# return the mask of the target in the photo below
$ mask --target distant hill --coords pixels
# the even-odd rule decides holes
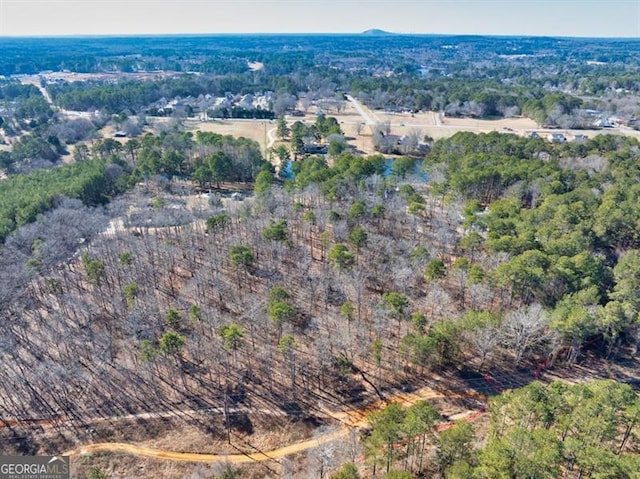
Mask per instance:
[[[396,35],[393,33],[378,29],[370,29],[363,32],[362,31],[362,35],[375,36],[383,36]]]

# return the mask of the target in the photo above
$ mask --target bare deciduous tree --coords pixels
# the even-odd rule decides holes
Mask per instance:
[[[548,319],[547,315],[540,304],[533,304],[525,308],[510,312],[505,317],[501,325],[500,330],[501,339],[504,345],[513,351],[514,355],[513,366],[517,367],[522,360],[525,354],[534,347],[544,342],[548,337],[548,329],[547,331]]]

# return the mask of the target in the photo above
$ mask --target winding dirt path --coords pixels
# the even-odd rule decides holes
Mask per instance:
[[[450,397],[465,397],[466,395],[452,392],[446,394],[437,392],[430,388],[425,387],[412,393],[402,393],[394,396],[385,401],[379,401],[368,407],[356,411],[346,412],[326,412],[328,416],[343,423],[342,427],[315,438],[292,444],[269,451],[243,454],[217,454],[170,451],[157,449],[126,443],[99,443],[84,445],[63,454],[67,456],[85,455],[97,452],[118,452],[138,456],[182,462],[211,463],[228,463],[237,464],[279,459],[299,452],[311,449],[347,436],[352,428],[365,426],[367,422],[367,415],[371,412],[380,409],[392,401],[405,405],[409,405],[421,400]],[[465,420],[474,420],[482,414],[483,410],[463,416]],[[438,426],[438,430],[446,429],[449,423]]]
[[[271,148],[274,144],[276,142],[276,138],[275,133],[276,135],[277,128],[271,128],[271,129],[267,131],[267,148]]]

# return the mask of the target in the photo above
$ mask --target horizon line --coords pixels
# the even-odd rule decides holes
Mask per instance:
[[[64,34],[58,33],[36,34],[0,34],[0,39],[45,39],[94,38],[118,38],[141,37],[187,37],[210,36],[310,36],[314,35],[325,36],[369,36],[374,37],[411,36],[434,36],[497,37],[558,38],[591,39],[626,40],[640,40],[640,36],[595,36],[560,34],[555,35],[549,34],[517,33],[465,33],[457,32],[453,33],[431,32],[394,32],[374,28],[358,32],[202,32],[134,33],[76,33]]]

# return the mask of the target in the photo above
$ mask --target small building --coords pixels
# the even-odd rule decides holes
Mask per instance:
[[[537,132],[533,131],[526,136],[530,139],[539,138],[540,138],[539,134]]]
[[[550,133],[547,138],[552,143],[564,143],[566,142],[566,138],[563,134],[557,133]]]
[[[589,139],[587,135],[581,134],[577,134],[573,136],[573,141],[578,143],[582,143],[586,142]]]
[[[327,154],[328,150],[327,145],[315,144],[316,143],[311,143],[309,144],[305,144],[303,148],[303,153],[306,154],[312,155]]]
[[[604,128],[613,128],[615,125],[613,121],[611,119],[607,118],[602,118],[595,121],[594,124],[595,127]]]

